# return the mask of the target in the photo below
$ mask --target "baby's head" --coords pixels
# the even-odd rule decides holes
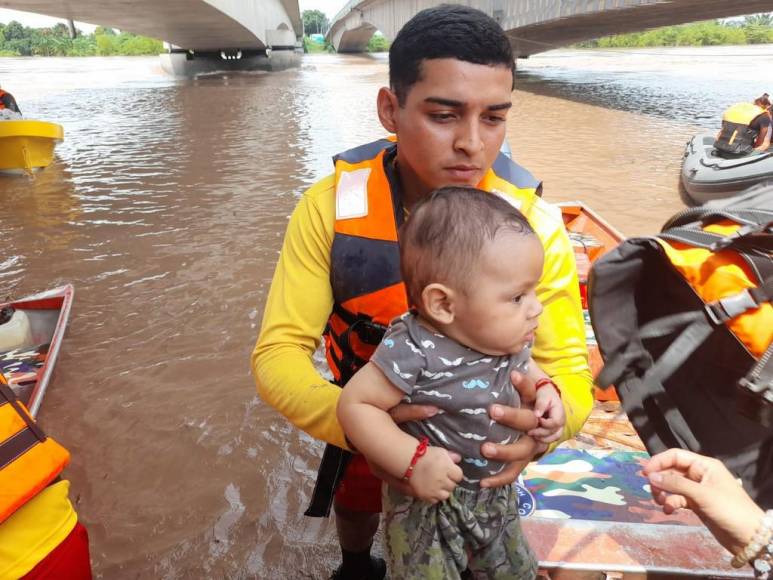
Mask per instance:
[[[540,241],[522,213],[499,196],[469,187],[444,187],[435,191],[416,205],[400,232],[401,268],[410,303],[423,318],[449,337],[466,346],[487,354],[497,355],[518,353],[533,339],[542,306],[534,293],[543,268],[543,251]]]

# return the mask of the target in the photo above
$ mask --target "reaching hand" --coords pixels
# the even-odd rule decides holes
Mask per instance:
[[[689,508],[696,513],[720,543],[734,554],[739,552],[750,540],[760,524],[764,513],[748,495],[736,479],[719,460],[707,457],[683,449],[670,449],[651,458],[644,470],[651,483],[653,497],[667,515],[680,508]]]
[[[531,437],[523,435],[515,442],[507,445],[485,442],[481,447],[481,452],[484,457],[509,464],[505,469],[495,476],[483,479],[480,486],[486,488],[504,486],[513,483],[521,472],[536,454],[545,450],[547,446],[543,443],[538,443]],[[489,409],[489,415],[495,421],[516,430],[526,433],[536,428],[538,423],[533,407],[535,399],[534,383],[529,377],[514,370],[511,374],[511,380],[521,399],[521,408],[510,407],[502,405],[492,405]]]
[[[542,443],[551,443],[560,439],[566,421],[566,417],[563,405],[560,397],[557,391],[553,387],[548,385],[541,388],[537,391],[534,412],[539,421],[538,427],[528,432],[529,436]]]

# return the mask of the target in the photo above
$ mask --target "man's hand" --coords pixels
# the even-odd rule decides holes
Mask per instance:
[[[499,487],[511,484],[516,480],[521,472],[536,454],[543,452],[548,446],[544,443],[539,443],[527,435],[522,435],[516,442],[505,445],[486,442],[481,446],[481,452],[484,457],[509,464],[505,469],[495,476],[483,479],[480,485],[484,488]],[[526,376],[514,370],[511,374],[512,384],[519,394],[521,399],[521,408],[517,408],[500,405],[492,405],[489,409],[489,415],[495,421],[516,430],[526,433],[536,428],[538,424],[538,419],[533,409],[536,396],[534,383]]]
[[[400,403],[388,411],[393,421],[397,424],[412,421],[418,421],[426,419],[436,415],[439,409],[435,406],[404,403]]]

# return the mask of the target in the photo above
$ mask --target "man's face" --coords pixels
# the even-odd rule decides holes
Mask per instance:
[[[496,158],[505,136],[505,122],[511,106],[512,73],[509,67],[475,64],[451,58],[423,60],[420,80],[409,89],[404,104],[399,106],[393,93],[392,107],[385,111],[383,105],[387,100],[379,97],[379,114],[386,129],[397,134],[398,144],[397,160],[400,176],[407,193],[413,197],[420,197],[438,187],[450,185],[477,185]]]

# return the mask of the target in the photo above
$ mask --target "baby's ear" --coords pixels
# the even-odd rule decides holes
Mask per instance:
[[[454,291],[442,284],[438,283],[432,283],[425,287],[422,292],[421,297],[424,313],[431,321],[444,325],[451,324],[454,319],[454,300],[455,296]]]

